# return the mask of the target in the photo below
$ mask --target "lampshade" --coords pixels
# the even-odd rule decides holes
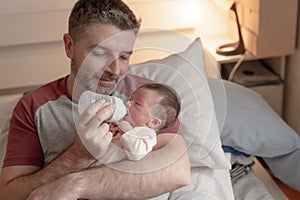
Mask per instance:
[[[225,11],[231,10],[230,9],[231,7],[235,1],[236,0],[214,0],[215,5],[219,7],[219,8],[224,10]]]

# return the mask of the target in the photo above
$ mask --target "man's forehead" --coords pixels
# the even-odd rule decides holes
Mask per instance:
[[[85,34],[83,38],[83,42],[87,43],[90,49],[91,50],[97,47],[98,46],[105,47],[107,51],[108,50],[116,52],[123,52],[132,51],[135,42],[136,36],[135,31],[133,30],[121,30],[117,27],[113,25],[105,24],[101,24],[97,23],[99,24],[94,24],[87,27]]]
[[[97,46],[97,47],[112,51],[119,51],[123,52],[132,51],[136,37],[136,36],[133,31],[123,31],[110,37],[100,42]]]
[[[114,46],[105,46],[101,44],[97,45],[93,50],[94,51],[99,51],[108,52],[114,54],[127,54],[131,55],[133,52],[132,47],[126,48],[121,48]]]

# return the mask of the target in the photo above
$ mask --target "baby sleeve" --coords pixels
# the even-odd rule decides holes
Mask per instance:
[[[156,144],[157,142],[156,133],[153,129],[146,127],[134,127],[134,128],[127,132],[122,135],[120,139],[122,145],[129,160],[140,160],[146,156],[152,149]]]

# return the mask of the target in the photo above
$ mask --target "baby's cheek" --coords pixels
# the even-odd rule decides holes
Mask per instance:
[[[148,117],[144,115],[141,114],[141,116],[140,114],[138,118],[137,116],[136,124],[140,126],[144,126],[148,124],[147,123],[150,121]]]

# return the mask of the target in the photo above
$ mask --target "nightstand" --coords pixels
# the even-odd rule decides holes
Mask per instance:
[[[255,56],[248,52],[243,55],[225,56],[220,55],[216,53],[216,48],[222,44],[230,43],[233,42],[231,38],[227,37],[220,37],[218,38],[207,39],[203,41],[205,65],[205,69],[207,76],[217,78],[227,79],[228,75],[235,64],[239,65],[238,69],[235,73],[231,81],[245,86],[260,94],[279,115],[282,116],[283,99],[284,89],[285,72],[285,68],[286,56],[266,57]],[[266,67],[267,70],[271,72],[274,76],[269,76],[270,72],[264,79],[263,73],[260,72],[264,70],[262,70],[259,67]],[[238,70],[245,70],[241,71]]]

